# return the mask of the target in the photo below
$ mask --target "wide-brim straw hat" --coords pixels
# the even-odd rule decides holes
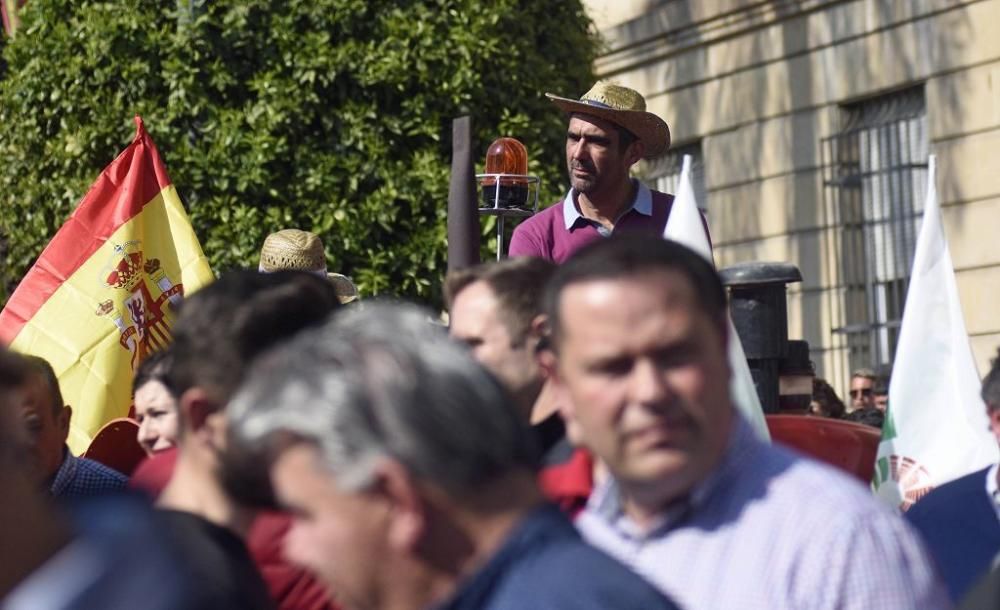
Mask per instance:
[[[358,300],[358,290],[349,277],[338,273],[327,272],[325,252],[322,242],[316,234],[298,229],[284,229],[268,235],[264,242],[260,253],[259,270],[268,273],[283,270],[302,270],[325,277],[333,284],[339,301],[343,304]]]
[[[645,99],[635,90],[600,80],[585,94],[578,100],[562,97],[549,93],[545,94],[552,102],[565,112],[586,114],[608,121],[626,129],[645,144],[644,158],[656,157],[664,153],[670,146],[670,134],[668,124],[655,114],[647,111]]]

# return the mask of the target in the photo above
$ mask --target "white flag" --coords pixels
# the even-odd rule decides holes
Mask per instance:
[[[714,265],[712,250],[694,194],[690,173],[691,155],[683,155],[682,168],[677,191],[664,232],[664,238],[680,243],[699,253]],[[727,318],[729,337],[729,348],[728,353],[732,376],[730,380],[730,393],[733,401],[761,438],[769,441],[770,437],[764,415],[741,342],[730,317],[727,312]]]
[[[879,448],[873,484],[879,496],[904,510],[932,488],[996,462],[1000,456],[996,441],[989,431],[985,406],[980,397],[980,381],[969,343],[958,294],[954,271],[943,227],[935,184],[935,156],[929,158],[927,196],[901,326],[889,391],[889,407]]]

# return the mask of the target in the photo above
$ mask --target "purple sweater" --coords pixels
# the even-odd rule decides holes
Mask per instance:
[[[571,190],[566,198],[521,223],[514,231],[509,248],[509,257],[534,256],[544,258],[560,264],[586,245],[602,238],[602,234],[594,222],[582,217],[577,211]],[[629,232],[650,235],[662,236],[673,201],[673,195],[651,190],[639,182],[633,206],[620,217],[615,224],[612,234]]]

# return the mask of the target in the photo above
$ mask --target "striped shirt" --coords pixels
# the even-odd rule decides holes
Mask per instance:
[[[780,447],[760,442],[743,419],[738,419],[721,465],[683,500],[670,507],[653,527],[642,530],[623,514],[615,481],[605,481],[594,493],[576,524],[587,539],[645,576],[686,610],[730,609],[929,610],[952,607],[920,539],[899,516],[874,498],[869,490],[841,472]]]

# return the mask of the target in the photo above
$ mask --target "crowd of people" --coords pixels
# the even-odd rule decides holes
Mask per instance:
[[[450,272],[443,285],[449,320],[416,305],[384,300],[360,300],[348,277],[328,273],[319,237],[293,228],[268,237],[257,270],[232,270],[185,299],[174,324],[172,345],[141,362],[132,381],[138,441],[149,457],[128,477],[66,449],[71,414],[51,367],[41,358],[0,350],[0,550],[0,608],[16,610],[41,608],[524,609],[949,609],[969,594],[968,608],[995,608],[1000,526],[996,467],[973,475],[956,493],[943,486],[904,518],[839,469],[761,440],[734,406],[729,387],[727,298],[716,270],[701,255],[661,237],[673,199],[629,178],[632,164],[669,146],[669,129],[633,90],[601,83],[580,100],[553,99],[569,116],[566,153],[572,187],[565,200],[517,227],[510,259]],[[862,371],[852,379],[850,411],[879,410],[877,377]],[[824,416],[839,417],[849,411],[826,383],[816,379],[813,396]],[[1000,362],[984,382],[983,394],[1000,431]],[[976,507],[977,531],[962,529],[971,518],[955,506]]]

